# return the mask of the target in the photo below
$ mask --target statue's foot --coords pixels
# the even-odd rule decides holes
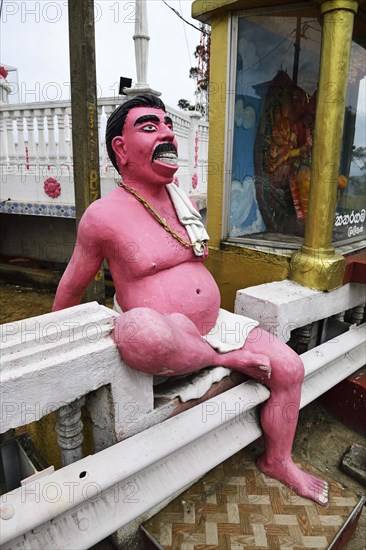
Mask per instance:
[[[242,372],[248,376],[260,382],[267,382],[270,380],[271,374],[270,360],[266,355],[254,353],[241,349],[239,350],[233,351],[226,354],[220,354],[217,360],[220,365]]]
[[[297,494],[302,497],[308,498],[323,506],[328,505],[328,497],[329,487],[327,482],[308,473],[298,468],[291,459],[287,461],[268,461],[264,454],[257,462],[258,468],[266,474],[278,480],[288,486]]]

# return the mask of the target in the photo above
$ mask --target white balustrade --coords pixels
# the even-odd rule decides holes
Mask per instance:
[[[58,202],[73,205],[74,201],[72,161],[73,163],[71,106],[69,101],[59,101],[8,105],[0,105],[0,162],[3,172],[9,176],[2,183],[0,200],[23,202],[42,202],[51,203],[56,201],[45,196],[42,184],[47,177],[53,177],[60,181],[62,188],[62,194]],[[177,173],[177,179],[181,187],[191,194],[194,192],[205,193],[207,184],[207,157],[208,123],[201,121],[196,113],[186,113],[167,107],[167,112],[172,119],[178,144],[179,160],[180,167]],[[119,103],[115,98],[100,98],[98,105],[98,119],[100,166],[103,194],[113,189],[118,176],[108,157],[104,136],[107,119]],[[192,186],[192,177],[195,173],[198,177],[198,188],[194,190]],[[31,190],[34,185],[34,198]]]

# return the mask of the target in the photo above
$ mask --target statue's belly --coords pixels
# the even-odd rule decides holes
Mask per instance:
[[[215,325],[220,304],[220,293],[215,281],[207,269],[200,263],[189,262],[181,264],[132,282],[125,283],[121,296],[117,290],[117,297],[122,310],[126,311],[136,307],[148,307],[165,314],[176,313],[181,313],[187,316],[197,327],[201,334],[205,334]]]

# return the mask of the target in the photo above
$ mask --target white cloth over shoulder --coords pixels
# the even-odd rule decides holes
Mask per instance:
[[[179,220],[186,229],[191,243],[194,244],[193,251],[195,255],[200,256],[204,254],[206,242],[210,239],[202,222],[202,218],[199,212],[195,209],[186,193],[174,184],[172,183],[165,186],[169,194],[177,214]]]

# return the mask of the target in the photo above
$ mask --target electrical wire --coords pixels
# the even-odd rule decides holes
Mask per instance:
[[[187,34],[186,32],[186,28],[183,21],[183,24],[182,22],[185,37],[186,47],[187,45],[187,50],[189,61],[189,65],[191,68],[192,64],[192,61],[189,47]],[[181,0],[179,0],[179,5],[180,11],[182,14]]]
[[[181,19],[187,24],[191,26],[195,29],[204,34],[210,34],[210,33],[206,31],[201,29],[188,21],[185,19],[183,17],[178,11],[171,6],[164,0],[161,1],[170,9]]]

